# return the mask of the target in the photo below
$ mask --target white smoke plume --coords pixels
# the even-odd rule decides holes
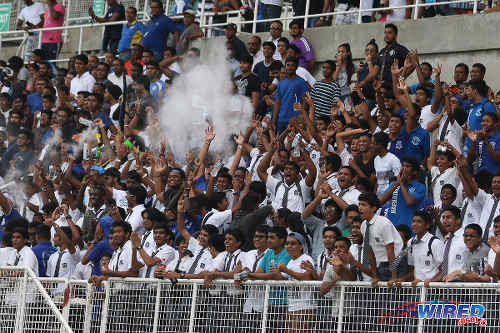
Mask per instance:
[[[226,59],[225,41],[221,40],[209,49],[204,49],[201,56],[203,62],[184,72],[174,80],[173,86],[169,87],[159,112],[161,127],[177,159],[182,159],[189,150],[198,148],[203,144],[204,136],[204,130],[212,123],[217,136],[211,146],[211,151],[220,154],[224,154],[227,158],[232,152],[233,146],[229,141],[231,134],[238,134],[246,129],[251,119],[253,110],[249,98],[233,94],[233,84],[230,79],[230,66]]]

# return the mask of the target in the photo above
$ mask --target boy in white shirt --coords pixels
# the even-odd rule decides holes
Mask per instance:
[[[374,145],[376,155],[374,159],[374,165],[376,173],[377,181],[377,195],[381,195],[383,193],[388,189],[389,185],[394,178],[398,175],[401,169],[401,163],[398,157],[388,151],[387,149],[389,141],[389,136],[383,132],[379,132],[373,135]]]

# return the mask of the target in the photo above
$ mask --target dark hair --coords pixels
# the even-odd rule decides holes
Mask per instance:
[[[230,228],[230,229],[226,231],[226,235],[228,234],[233,236],[236,240],[242,244],[245,242],[245,237],[241,230],[233,228]]]
[[[349,85],[351,82],[352,75],[354,74],[355,70],[355,69],[352,58],[352,53],[351,48],[349,43],[344,43],[338,46],[341,47],[345,48],[348,53],[347,64],[346,68],[348,77],[347,84]]]
[[[389,23],[385,25],[385,29],[389,28],[393,30],[396,35],[398,35],[398,30],[397,26],[392,23]]]
[[[297,164],[298,163],[292,160],[288,160],[285,164],[285,166],[289,166],[293,167],[296,171],[298,174],[300,171],[300,166]]]
[[[260,200],[259,196],[255,193],[253,193],[249,192],[241,201],[241,207],[242,211],[249,212],[253,212],[258,206],[260,202]]]
[[[335,71],[336,69],[336,62],[333,60],[326,60],[324,64],[329,65],[331,67],[332,71]]]
[[[261,181],[254,181],[250,183],[250,192],[253,192],[259,195],[265,197],[267,194],[266,184]]]
[[[352,176],[353,179],[357,174],[355,170],[350,166],[342,166],[339,170],[339,171],[343,169],[348,169],[350,172]]]
[[[100,105],[103,104],[104,100],[104,98],[102,94],[96,93],[92,92],[94,93],[89,93],[89,97],[93,96],[96,97],[97,100]]]
[[[279,208],[277,211],[277,213],[278,217],[283,218],[286,220],[289,214],[290,216],[291,212],[288,208]]]
[[[492,119],[495,123],[498,122],[498,115],[496,113],[488,112],[489,113],[485,113],[484,116],[488,116],[492,118]]]
[[[399,232],[403,233],[403,234],[405,238],[403,241],[408,240],[411,238],[411,232],[410,227],[404,224],[400,224],[396,226],[396,230]]]
[[[75,61],[78,61],[76,60],[83,62],[86,66],[88,63],[88,58],[86,54],[79,54],[75,56]]]
[[[225,238],[223,235],[219,234],[214,234],[210,236],[208,240],[208,245],[209,247],[213,247],[219,252],[224,252],[225,250]]]
[[[378,132],[373,135],[373,139],[375,143],[375,144],[380,145],[386,148],[390,140],[388,134],[387,134],[383,132]]]
[[[341,159],[337,154],[333,153],[332,154],[328,154],[325,158],[325,164],[326,166],[331,165],[334,172],[338,172],[342,163]]]
[[[167,235],[170,239],[174,240],[174,235],[172,231],[166,222],[158,222],[153,225],[153,230],[163,229]]]
[[[141,214],[141,215],[146,212],[148,215],[148,219],[156,223],[161,223],[165,221],[165,216],[162,212],[157,209],[153,207],[148,207],[150,208],[146,208]]]
[[[17,233],[21,234],[26,241],[28,238],[28,234],[27,229],[19,227],[17,227],[12,230],[12,234]]]
[[[333,226],[326,226],[328,227],[324,227],[323,230],[322,235],[324,236],[325,233],[329,231],[331,231],[335,233],[337,238],[341,237],[342,235],[341,231],[337,227]]]
[[[358,200],[359,202],[362,201],[366,202],[369,206],[379,208],[380,206],[380,201],[376,195],[376,194],[370,192],[360,193]]]
[[[216,209],[219,204],[225,199],[226,199],[226,194],[223,192],[216,192],[212,194],[211,194],[208,199],[209,199],[210,207],[214,209]]]
[[[481,63],[475,63],[471,66],[473,67],[476,67],[480,69],[481,74],[483,74],[483,76],[486,72],[486,67]]]
[[[172,55],[176,55],[176,49],[173,47],[166,47],[164,51],[170,51]]]
[[[155,61],[152,61],[148,63],[147,66],[152,66],[156,68],[156,69],[160,69],[160,68],[159,64]]]
[[[372,192],[373,190],[373,185],[371,181],[368,178],[364,177],[358,177],[356,184],[358,188],[362,187],[366,189],[366,192]]]
[[[449,205],[442,208],[442,212],[449,211],[453,214],[455,218],[460,219],[461,217],[461,212],[459,208],[453,205]]]
[[[445,184],[441,189],[441,193],[444,189],[448,189],[451,190],[454,197],[458,196],[457,195],[457,189],[451,184]]]
[[[11,247],[13,246],[12,239],[12,232],[8,231],[5,231],[2,236],[2,240],[1,240],[3,244],[7,247]]]
[[[45,224],[41,224],[36,227],[36,235],[42,239],[50,241],[51,237],[51,227]],[[32,224],[28,225],[31,226],[31,225]]]
[[[421,218],[423,218],[422,219],[426,225],[430,225],[433,223],[432,218],[425,210],[418,210],[414,212],[414,217],[417,216]]]
[[[297,69],[298,65],[298,58],[292,57],[287,57],[285,63],[285,64],[289,62],[291,62],[295,63],[295,66]]]
[[[451,162],[455,160],[456,158],[454,154],[449,150],[439,150],[435,153],[438,155],[440,155],[446,157],[449,162]]]
[[[379,48],[377,44],[376,45],[376,41],[375,39],[371,39],[367,44],[366,46],[368,46],[372,45],[376,48],[377,54],[379,49]]]
[[[143,204],[147,196],[147,193],[143,186],[139,185],[140,186],[133,186],[128,188],[127,191],[136,198],[136,202],[139,204]]]
[[[135,83],[143,86],[145,90],[149,91],[150,85],[150,79],[145,76],[139,76],[135,81]]]
[[[131,6],[130,6],[126,9],[132,9],[133,10],[135,15],[137,15],[137,9],[135,7]]]
[[[466,77],[468,76],[469,72],[469,68],[467,64],[463,63],[460,63],[456,65],[455,68],[456,69],[458,67],[462,67],[464,70]]]
[[[286,238],[288,234],[286,229],[287,228],[276,226],[269,228],[268,234],[271,233],[272,233],[276,234],[279,239],[286,239]]]
[[[126,233],[132,233],[132,228],[130,224],[126,222],[119,220],[121,221],[114,221],[112,224],[112,230],[116,228],[122,228],[125,232]]]
[[[258,232],[267,234],[269,232],[270,228],[267,224],[261,224],[257,225],[257,226],[255,230],[256,234]]]
[[[473,79],[469,81],[470,88],[477,91],[481,97],[487,97],[488,91],[488,87],[484,81],[485,80],[479,79]]]
[[[283,63],[281,61],[275,60],[274,60],[269,67],[269,69],[270,71],[281,70],[282,66],[283,68]]]
[[[240,60],[240,63],[244,63],[252,65],[253,63],[253,57],[249,55],[243,55]]]
[[[464,230],[468,229],[472,229],[472,230],[476,231],[476,233],[480,236],[478,237],[482,237],[483,231],[481,226],[475,223],[471,223],[466,226]]]
[[[218,229],[214,225],[208,224],[206,224],[200,229],[206,231],[208,233],[209,237],[215,234],[218,234]]]
[[[162,10],[163,10],[163,2],[160,0],[152,0],[151,3],[153,3],[154,2],[159,4]]]
[[[351,246],[351,241],[346,237],[341,236],[341,237],[336,238],[336,242],[340,241],[344,242],[347,246],[348,250]]]
[[[105,170],[104,174],[105,176],[109,176],[113,178],[118,178],[118,180],[121,176],[121,175],[120,171],[117,168],[113,167],[110,168]]]
[[[420,165],[418,161],[413,157],[409,156],[406,156],[401,159],[402,163],[406,163],[410,164],[413,170],[413,171],[417,172],[420,171]]]
[[[297,212],[292,212],[287,216],[286,221],[288,227],[292,232],[296,232],[302,235],[306,241],[308,249],[309,248],[311,248],[309,238],[307,237],[307,233],[303,222],[302,219],[301,213]]]
[[[359,214],[359,207],[357,205],[353,204],[349,205],[344,209],[345,216],[346,214],[346,217],[348,213],[352,211],[358,212]]]
[[[119,86],[112,84],[108,85],[107,84],[106,88],[111,96],[116,100],[118,100],[122,94],[122,90]]]
[[[262,46],[263,48],[267,46],[272,48],[272,49],[274,53],[276,49],[276,45],[272,42],[271,41],[267,41],[263,43]]]
[[[424,87],[425,86],[419,85],[416,87],[416,91],[423,91],[426,96],[426,98],[431,98],[432,96],[431,92]]]
[[[301,53],[301,52],[300,48],[296,45],[294,44],[290,44],[288,48],[294,52],[296,57],[300,57]]]
[[[282,37],[278,39],[278,43],[280,42],[284,42],[289,46],[290,44],[289,39],[285,37]]]
[[[289,24],[289,29],[293,29],[291,28],[295,25],[299,25],[299,28],[303,30],[303,24],[302,22],[304,21],[297,19],[292,20]]]
[[[84,98],[88,98],[88,97],[90,93],[87,91],[80,91],[76,94],[79,95],[83,95]]]

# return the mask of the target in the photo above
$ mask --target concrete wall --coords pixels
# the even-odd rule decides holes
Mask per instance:
[[[451,82],[454,65],[460,62],[470,64],[481,61],[487,68],[486,80],[491,87],[500,89],[500,77],[498,69],[500,65],[500,39],[498,35],[500,24],[500,13],[487,14],[441,17],[427,19],[416,21],[410,20],[398,22],[399,32],[399,42],[410,49],[417,49],[421,57],[421,61],[427,61],[434,65],[440,62],[443,66],[443,80]],[[366,44],[371,38],[375,38],[380,48],[384,46],[383,37],[383,23],[371,23],[359,25],[342,25],[310,29],[305,32],[305,36],[311,41],[318,62],[334,59],[337,46],[348,41],[351,45],[354,59],[358,62],[364,55],[364,49]],[[85,30],[83,38],[83,50],[93,52],[100,49],[102,37],[102,28],[91,28]],[[62,57],[68,57],[77,53],[79,37],[79,29],[71,30],[62,51]],[[3,47],[0,51],[0,58],[4,59],[18,51],[15,47]],[[204,40],[196,43],[202,50],[213,45],[214,40]],[[248,40],[249,34],[241,33],[240,36],[244,41]],[[261,34],[262,38],[267,38],[267,34]],[[416,79],[411,77],[411,82]]]

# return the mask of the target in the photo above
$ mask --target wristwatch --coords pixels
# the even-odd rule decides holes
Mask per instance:
[[[137,247],[136,246],[136,250],[140,250],[144,247],[141,245]]]
[[[185,275],[184,271],[183,273],[182,271],[179,276],[180,276],[181,279],[184,279]]]

